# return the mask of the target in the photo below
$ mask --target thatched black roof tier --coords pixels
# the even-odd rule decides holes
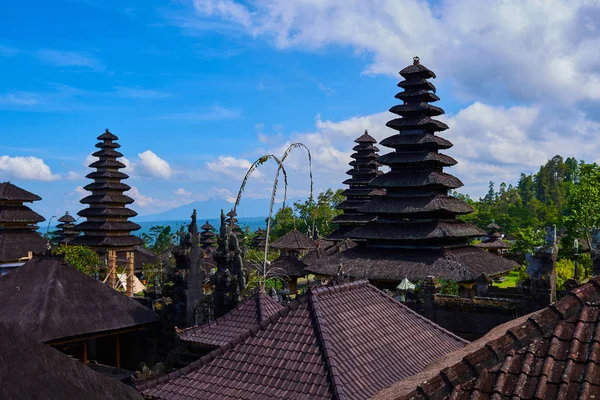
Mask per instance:
[[[428,133],[423,134],[401,134],[395,135],[382,140],[379,144],[391,148],[402,148],[407,150],[412,149],[427,149],[431,150],[444,149],[448,149],[453,146],[451,142],[438,136]]]
[[[291,250],[307,250],[315,248],[317,245],[315,241],[304,234],[294,229],[283,236],[274,242],[269,245],[274,249]]]
[[[32,210],[28,207],[23,205],[4,205],[0,204],[0,223],[11,223],[20,222],[29,224],[32,223],[36,223],[45,221],[45,218]]]
[[[507,272],[519,265],[514,262],[474,247],[405,249],[391,248],[380,248],[374,249],[361,245],[357,245],[341,252],[334,246],[328,246],[311,251],[302,260],[307,266],[306,271],[310,273],[331,276],[337,276],[341,265],[343,272],[353,278],[367,278],[371,280],[398,282],[406,277],[411,281],[420,281],[431,275],[439,279],[461,282],[468,282],[473,281],[483,273],[492,276]]]
[[[9,182],[0,183],[0,201],[28,202],[32,202],[41,200],[41,197],[23,189]]]
[[[95,181],[84,188],[92,193],[80,201],[83,205],[89,203],[90,207],[79,212],[78,215],[88,220],[77,225],[77,229],[83,232],[83,236],[75,238],[74,243],[90,246],[101,252],[109,250],[126,251],[132,250],[134,245],[140,245],[144,242],[139,238],[131,235],[132,231],[139,230],[140,226],[127,219],[138,214],[134,211],[129,209],[125,206],[133,203],[134,199],[123,194],[131,188],[120,181],[129,177],[118,170],[125,168],[125,164],[117,160],[123,155],[114,149],[121,147],[114,141],[118,140],[117,136],[107,130],[97,138],[102,141],[95,146],[101,149],[93,154],[99,158],[89,166],[98,170],[87,175],[87,177]]]
[[[65,339],[91,337],[102,334],[137,328],[160,320],[156,314],[132,299],[85,274],[61,260],[55,259],[33,259],[9,274],[0,277],[0,321],[12,326],[16,326],[25,331],[27,335],[40,342],[59,342]]]
[[[24,257],[27,257],[29,252],[36,254],[43,254],[47,249],[49,242],[38,233],[26,228],[20,229],[20,230],[8,229],[3,230],[0,234],[0,262],[15,262]]]
[[[347,199],[336,206],[337,209],[342,210],[342,214],[333,219],[332,222],[338,225],[338,229],[333,232],[328,236],[331,238],[337,238],[355,228],[362,225],[367,222],[372,221],[374,217],[365,217],[358,209],[362,206],[370,201],[372,197],[382,193],[379,191],[374,191],[370,184],[371,181],[382,173],[379,169],[380,164],[378,160],[379,156],[377,153],[380,150],[374,145],[377,141],[366,132],[354,141],[359,144],[354,147],[355,153],[351,155],[352,160],[350,164],[353,168],[345,173],[352,177],[342,183],[349,185],[349,189],[343,192]]]
[[[96,400],[142,400],[142,396],[134,389],[113,379],[106,377],[55,349],[39,342],[30,337],[21,330],[0,322],[0,351],[0,398],[8,400],[29,400],[33,399],[56,400],[79,400],[83,399]]]
[[[300,259],[294,256],[290,256],[282,255],[275,260],[271,263],[271,267],[273,276],[282,276],[294,278],[302,277],[308,274],[305,270],[306,264]]]
[[[386,198],[378,197],[363,206],[358,210],[365,213],[381,215],[384,214],[390,214],[415,217],[422,216],[424,217],[434,215],[440,218],[446,218],[454,215],[467,214],[474,212],[473,208],[464,202],[452,196],[432,195],[418,197],[416,196],[411,198],[405,197],[393,197],[389,196]]]

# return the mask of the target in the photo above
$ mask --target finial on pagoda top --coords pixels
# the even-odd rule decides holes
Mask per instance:
[[[418,65],[420,64],[420,60],[419,56],[414,56],[413,59],[413,65]]]
[[[368,134],[368,130],[366,128],[364,133],[367,134]]]
[[[108,133],[109,133],[109,129],[107,128],[105,128],[105,132]]]

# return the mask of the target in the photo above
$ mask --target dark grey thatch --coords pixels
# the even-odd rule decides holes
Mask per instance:
[[[356,151],[350,157],[354,160],[349,163],[353,168],[345,173],[352,177],[343,183],[350,186],[344,193],[346,200],[336,206],[337,209],[342,210],[342,214],[333,219],[332,223],[337,224],[339,227],[328,236],[332,239],[339,239],[343,238],[345,234],[366,223],[374,220],[374,215],[366,215],[357,210],[367,203],[375,196],[383,194],[381,190],[375,190],[369,184],[372,179],[382,174],[379,170],[379,157],[378,153],[379,149],[375,146],[376,140],[366,132],[354,141],[359,144],[353,148]]]
[[[18,187],[10,182],[2,182],[0,185],[0,200],[9,201],[28,202],[32,202],[41,200],[41,197],[23,189]]]
[[[128,251],[132,250],[134,246],[143,244],[142,240],[130,233],[141,228],[138,224],[128,221],[128,218],[137,215],[133,210],[127,209],[126,205],[135,202],[132,198],[123,194],[131,187],[119,181],[128,178],[126,174],[119,172],[125,165],[116,159],[123,155],[113,149],[120,148],[119,144],[115,142],[119,138],[107,130],[97,138],[102,142],[95,144],[100,150],[93,154],[99,159],[89,166],[98,170],[87,175],[86,177],[95,181],[84,188],[92,193],[80,201],[83,204],[89,204],[90,208],[82,210],[78,215],[89,219],[77,225],[77,230],[83,232],[83,236],[73,238],[73,244],[86,245],[102,252],[107,250]]]
[[[0,399],[11,400],[29,400],[33,399],[54,400],[79,400],[83,399],[96,400],[141,400],[142,396],[134,389],[112,379],[105,377],[55,349],[36,341],[17,328],[0,323],[0,385]]]
[[[12,326],[16,326],[24,330],[28,335],[41,342],[56,342],[62,339],[78,337],[88,337],[111,332],[130,329],[158,321],[158,315],[135,301],[111,288],[100,281],[95,280],[59,259],[43,258],[30,260],[15,271],[0,278],[0,320]]]
[[[306,235],[294,229],[271,244],[270,246],[275,249],[290,250],[306,250],[311,249],[316,247],[316,242],[310,238]]]
[[[6,230],[0,233],[0,262],[14,262],[19,260],[20,258],[27,257],[29,252],[36,254],[43,254],[47,249],[48,241],[42,237],[39,233],[25,229],[23,230]]]
[[[300,259],[294,256],[288,256],[282,255],[275,260],[271,264],[271,268],[275,276],[285,276],[293,278],[302,277],[308,274],[305,270],[306,264]]]
[[[23,205],[15,206],[4,205],[0,205],[0,223],[15,223],[15,222],[28,224],[42,222],[46,219],[40,215],[32,210],[28,207]]]
[[[412,281],[422,280],[431,274],[439,279],[461,282],[473,281],[483,273],[492,276],[509,271],[519,265],[515,262],[495,255],[475,247],[406,249],[388,248],[378,248],[374,249],[363,246],[354,246],[346,250],[341,250],[334,245],[312,251],[301,260],[307,264],[306,271],[312,273],[333,276],[338,275],[341,266],[343,273],[355,278],[363,278],[367,277],[371,280],[386,281],[400,281],[406,277]]]

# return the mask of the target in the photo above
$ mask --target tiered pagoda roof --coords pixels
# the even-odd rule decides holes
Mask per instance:
[[[79,231],[77,231],[75,223],[76,221],[67,211],[64,216],[58,219],[59,224],[56,226],[57,230],[54,233],[56,237],[56,242],[60,244],[65,244],[71,242],[73,238],[79,236]]]
[[[264,250],[266,243],[266,231],[259,227],[256,231],[251,244],[253,248],[261,250],[261,249]]]
[[[38,229],[37,223],[45,221],[45,218],[33,211],[28,207],[23,204],[41,200],[39,196],[20,188],[9,182],[0,183],[0,263],[7,262],[18,262],[20,258],[27,257],[29,252],[36,253],[41,253],[46,251],[48,243],[40,234],[35,231]]]
[[[440,279],[472,281],[482,273],[493,275],[505,272],[513,268],[515,264],[478,248],[466,246],[468,239],[485,235],[483,231],[468,223],[458,220],[457,216],[470,213],[474,210],[463,201],[449,195],[449,191],[461,187],[462,183],[458,178],[444,172],[444,168],[457,164],[455,159],[439,152],[452,147],[451,143],[436,134],[449,128],[446,124],[432,118],[445,112],[431,103],[440,99],[435,93],[435,86],[427,80],[436,75],[420,63],[416,56],[413,64],[399,71],[404,80],[397,85],[404,90],[395,96],[403,102],[389,110],[400,117],[387,122],[387,126],[398,132],[379,143],[394,150],[379,157],[379,163],[389,167],[390,171],[376,177],[369,183],[373,188],[385,190],[385,194],[375,197],[356,211],[376,216],[376,219],[347,233],[346,237],[359,241],[359,246],[333,256],[344,260],[344,271],[354,278],[365,278],[389,281],[399,281],[406,277],[410,280],[420,280],[429,275],[434,275]],[[334,276],[340,261],[327,258],[309,265],[308,271]]]
[[[201,226],[202,231],[200,235],[200,242],[203,249],[210,251],[214,250],[216,241],[215,237],[214,228],[207,220],[206,223]]]
[[[488,233],[486,239],[476,245],[477,247],[491,251],[501,252],[510,248],[510,244],[503,240],[503,235],[500,231],[500,227],[494,223],[492,223],[487,226]]]
[[[253,327],[240,332],[238,336],[223,346],[184,368],[157,379],[138,382],[136,386],[147,398],[172,400],[193,398],[246,399],[366,399],[399,379],[413,375],[441,356],[464,347],[466,342],[411,310],[365,281],[360,281],[344,285],[320,288],[312,291]]]
[[[357,145],[352,149],[356,152],[351,155],[354,160],[349,163],[353,168],[346,172],[351,178],[343,182],[350,187],[342,193],[347,198],[335,208],[342,210],[342,214],[334,218],[331,222],[339,225],[338,229],[330,234],[328,238],[335,239],[345,239],[345,234],[356,228],[374,220],[376,217],[371,214],[366,214],[358,211],[359,208],[369,202],[374,195],[380,195],[386,192],[381,189],[373,189],[370,184],[371,180],[383,173],[379,170],[378,153],[379,149],[375,145],[377,141],[366,132],[354,141]]]
[[[227,215],[226,224],[229,228],[230,225],[232,228],[232,232],[239,238],[243,237],[243,232],[239,225],[238,224],[237,213],[232,209],[231,211],[226,214]]]
[[[116,142],[119,138],[107,130],[96,139],[101,141],[95,145],[100,149],[91,155],[99,159],[89,166],[97,170],[85,176],[95,181],[83,188],[92,193],[80,201],[83,204],[88,204],[89,208],[80,211],[78,215],[88,220],[77,225],[77,229],[83,232],[83,236],[76,238],[74,243],[93,247],[101,251],[109,250],[124,251],[132,250],[135,245],[140,245],[144,242],[138,237],[131,235],[131,231],[139,230],[141,228],[138,224],[128,221],[128,218],[136,216],[138,214],[125,206],[134,202],[132,198],[123,194],[131,188],[120,181],[127,179],[129,176],[119,171],[127,166],[117,159],[123,156],[117,149],[121,146]]]

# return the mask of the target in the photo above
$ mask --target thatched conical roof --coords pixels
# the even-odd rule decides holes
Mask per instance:
[[[97,170],[85,176],[95,181],[83,188],[92,193],[80,201],[83,205],[89,203],[90,207],[79,212],[78,215],[87,219],[76,226],[84,235],[76,238],[73,243],[90,246],[102,252],[108,250],[126,251],[132,250],[135,245],[141,245],[144,241],[130,233],[141,228],[138,224],[128,221],[128,217],[133,217],[138,214],[125,206],[134,202],[132,198],[123,194],[131,187],[121,182],[129,176],[119,171],[127,166],[118,160],[124,155],[115,150],[121,146],[115,141],[119,138],[107,130],[97,138],[100,142],[95,145],[100,149],[91,155],[99,159],[89,166]]]

